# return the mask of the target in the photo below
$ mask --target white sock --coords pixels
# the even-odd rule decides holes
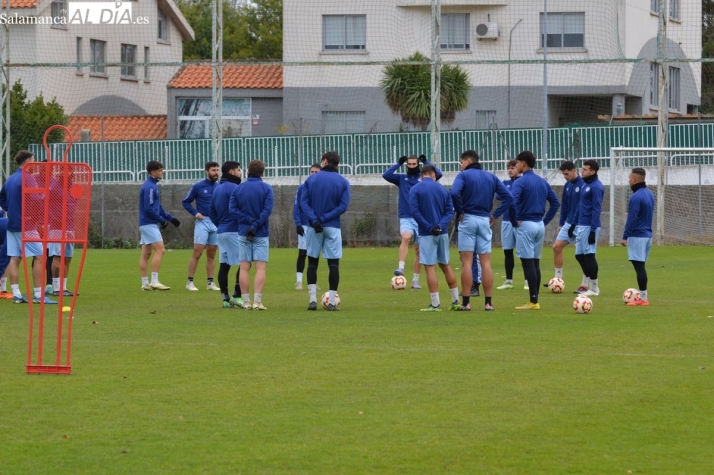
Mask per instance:
[[[250,298],[248,293],[241,295],[243,300],[244,305],[249,305],[250,303]]]
[[[35,287],[37,288],[33,288],[33,294],[34,298],[39,299],[41,295],[41,292],[42,288],[40,287]]]
[[[67,278],[63,278],[63,286],[64,290],[67,290]]]
[[[524,287],[528,287],[528,282],[527,280],[528,279],[524,280]]]
[[[561,268],[555,268],[555,278],[562,278],[563,276],[563,269]]]
[[[403,261],[399,261],[398,264],[398,269],[403,271],[405,266],[405,262]]]
[[[151,275],[151,282],[152,284],[158,282],[158,272],[152,272]]]
[[[582,287],[588,287],[590,280],[587,276],[583,275],[582,281],[581,284]]]
[[[598,284],[598,279],[590,279],[589,284],[590,291],[591,290],[597,292],[599,291]]]
[[[59,291],[59,287],[60,283],[59,284],[60,279],[58,278],[54,278],[53,277],[52,282],[53,291]]]
[[[333,290],[329,290],[329,298],[328,303],[331,304],[335,305],[335,296],[337,292],[338,291]]]
[[[435,307],[438,307],[440,304],[439,293],[437,292],[433,293],[430,293],[431,301],[431,305]]]
[[[22,295],[20,291],[19,290],[19,284],[11,284],[11,290],[13,294],[14,297],[16,297],[20,298]]]
[[[459,300],[458,286],[454,288],[452,288],[450,289],[452,300],[452,302],[458,302]]]
[[[298,283],[302,283],[303,277],[303,273],[301,272],[297,272],[296,275],[296,282]]]
[[[149,284],[149,282],[148,277],[143,277],[141,278],[142,284],[142,286],[148,286]]]
[[[262,294],[260,293],[254,293],[254,301],[255,303],[259,303],[262,302]]]
[[[640,300],[644,301],[648,301],[648,299],[647,290],[640,290]]]
[[[316,296],[316,289],[317,285],[315,284],[308,284],[309,301],[311,302],[315,302],[317,301]]]
[[[7,281],[5,277],[1,278],[0,279],[0,290],[1,292],[5,292],[6,290],[6,283]]]
[[[418,282],[419,280],[420,274],[416,273],[415,274],[414,272],[412,281],[414,282]]]
[[[511,284],[512,286],[513,282],[512,279],[506,279],[504,283],[505,284]]]

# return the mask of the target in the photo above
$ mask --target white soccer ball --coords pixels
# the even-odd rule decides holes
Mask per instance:
[[[327,308],[327,307],[329,303],[329,290],[328,292],[324,292],[321,298],[321,301],[323,308]],[[341,300],[338,294],[336,292],[335,297],[335,306],[338,307],[340,306]]]
[[[555,277],[548,282],[548,287],[552,293],[561,293],[563,292],[565,288],[565,284],[563,279],[558,277]]]
[[[393,290],[402,290],[406,288],[406,280],[404,276],[394,276],[391,280],[391,286]]]
[[[577,313],[582,314],[589,313],[592,309],[593,305],[592,300],[588,297],[584,295],[578,295],[573,302],[573,308]]]
[[[632,302],[639,299],[640,297],[640,291],[634,288],[629,288],[624,291],[623,296],[623,302],[628,303]]]

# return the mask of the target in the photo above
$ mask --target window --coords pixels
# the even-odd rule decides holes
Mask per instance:
[[[361,133],[365,133],[365,111],[359,111],[354,112],[350,111],[322,111],[322,118],[324,134],[338,134]]]
[[[366,50],[366,15],[323,15],[323,50]]]
[[[653,12],[658,12],[659,8],[658,0],[650,0],[650,11]]]
[[[81,66],[82,60],[82,38],[80,37],[76,37],[76,72],[81,74],[82,72],[83,74],[83,67]]]
[[[681,89],[680,84],[680,69],[676,67],[669,67],[669,109],[674,110],[680,110],[680,93]]]
[[[548,27],[547,44],[548,48],[584,48],[584,13],[548,13]],[[541,43],[541,48],[544,48],[544,43],[545,17],[541,12],[540,17]]]
[[[659,65],[656,63],[650,63],[650,107],[659,107]]]
[[[680,0],[670,0],[669,5],[669,17],[672,19],[679,19],[680,17]]]
[[[136,66],[132,64],[130,66],[128,63],[136,63],[136,46],[127,44],[121,44],[121,63],[125,63],[125,65],[121,67],[121,77],[126,78],[136,78]]]
[[[477,110],[475,120],[475,129],[488,129],[496,123],[496,111],[490,110]]]
[[[167,18],[164,13],[160,10],[158,10],[157,21],[157,29],[158,27],[157,36],[158,40],[164,42],[169,42],[169,26]]]
[[[66,29],[67,27],[67,5],[66,0],[53,0],[51,4],[52,27]]]
[[[150,48],[148,47],[144,47],[144,80],[146,81],[150,80]]]
[[[90,73],[98,75],[106,75],[105,60],[105,56],[106,42],[98,40],[90,40]]]
[[[446,50],[467,50],[470,48],[469,33],[469,14],[441,14],[441,49]]]
[[[211,99],[203,99],[191,98],[178,100],[178,125],[180,138],[206,138],[210,137]],[[251,99],[224,99],[222,104],[223,112],[222,122],[223,128],[223,137],[250,136],[252,132],[251,127]]]

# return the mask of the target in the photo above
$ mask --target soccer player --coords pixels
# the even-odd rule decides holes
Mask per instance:
[[[219,178],[219,165],[215,162],[207,162],[204,167],[206,178],[194,184],[182,201],[183,206],[195,219],[193,252],[188,264],[188,280],[185,288],[190,291],[199,291],[194,282],[194,274],[205,247],[206,253],[207,290],[221,290],[214,282],[215,258],[217,247],[216,225],[209,218],[211,199]],[[196,208],[191,205],[195,200]]]
[[[420,311],[433,312],[442,312],[438,290],[438,282],[435,267],[438,264],[444,275],[451,294],[452,304],[450,310],[460,307],[458,297],[458,286],[455,275],[450,265],[450,255],[448,231],[448,226],[454,215],[454,210],[451,197],[446,189],[436,182],[436,168],[431,165],[424,165],[421,170],[421,181],[410,189],[409,198],[410,212],[418,225],[419,260],[425,268],[427,283],[431,299],[430,305]]]
[[[516,247],[516,229],[511,222],[516,220],[513,217],[513,206],[505,206],[502,202],[493,213],[490,221],[492,225],[499,217],[503,216],[501,227],[501,239],[504,256],[504,261],[506,276],[504,283],[495,289],[499,290],[513,289],[513,271],[515,267],[515,261],[514,250]],[[511,159],[507,164],[507,171],[509,179],[502,182],[506,188],[510,191],[512,186],[516,179],[520,176],[516,168],[516,159]],[[528,291],[528,282],[524,281],[524,289]]]
[[[340,311],[334,302],[339,283],[339,261],[342,256],[342,239],[340,223],[340,218],[347,210],[350,200],[350,183],[338,173],[340,157],[336,151],[328,151],[322,156],[321,163],[322,168],[319,172],[307,178],[303,185],[305,189],[300,195],[300,207],[309,224],[305,229],[308,261],[307,272],[309,299],[308,311],[313,311],[317,310],[317,298],[316,294],[317,272],[320,252],[327,261],[329,269],[329,290],[328,311]]]
[[[460,155],[461,172],[455,178],[450,192],[458,222],[458,246],[462,267],[461,275],[462,293],[462,305],[451,306],[450,310],[458,310],[471,311],[470,296],[473,283],[472,265],[474,257],[474,253],[478,254],[482,270],[482,281],[485,299],[485,311],[494,311],[492,303],[493,275],[491,264],[491,249],[492,243],[491,214],[494,198],[498,197],[505,206],[510,206],[512,201],[511,193],[495,175],[483,170],[479,162],[478,152],[467,150]]]
[[[563,261],[564,263],[563,251],[566,246],[575,240],[567,234],[569,230],[573,226],[574,218],[579,205],[580,193],[584,184],[583,179],[579,176],[578,171],[575,165],[572,161],[564,161],[559,168],[565,180],[566,180],[562,194],[559,224],[556,240],[553,245],[553,256],[555,271],[555,278],[563,278]],[[587,285],[587,277],[583,275],[582,287]],[[547,287],[549,283],[545,282],[542,286]]]
[[[50,216],[50,238],[61,238],[63,234],[62,229],[62,218],[65,214],[65,236],[74,238],[74,227],[77,199],[72,197],[68,192],[69,188],[74,184],[74,173],[70,170],[66,178],[61,174],[61,170],[53,167],[55,175],[50,177]],[[50,285],[45,289],[55,296],[60,296],[60,288],[65,297],[71,297],[75,294],[67,288],[67,280],[74,250],[74,243],[64,243],[64,267],[62,276],[59,275],[62,268],[62,244],[58,242],[53,242],[48,245],[47,259],[49,270]],[[62,211],[63,202],[67,204],[66,214]],[[62,285],[59,284],[62,278]]]
[[[529,288],[529,301],[526,305],[516,307],[517,310],[539,310],[540,306],[538,300],[541,277],[540,264],[545,227],[555,216],[560,206],[558,198],[546,180],[534,173],[533,169],[536,163],[536,156],[530,151],[523,151],[516,158],[516,170],[522,175],[513,184],[511,188],[517,231],[516,245]],[[545,210],[546,200],[550,204],[546,214]]]
[[[7,292],[6,285],[7,277],[6,272],[9,262],[9,258],[7,255],[7,239],[6,241],[8,217],[4,217],[4,211],[0,210],[0,221],[0,299],[12,299],[12,293]]]
[[[235,188],[231,196],[229,207],[230,213],[238,220],[238,251],[240,263],[240,285],[244,309],[261,310],[268,310],[262,303],[262,297],[266,276],[266,269],[269,256],[269,217],[272,212],[274,201],[273,188],[262,180],[265,166],[261,160],[252,160],[248,166],[248,178],[242,185]],[[254,289],[254,300],[251,308],[249,295],[250,283],[250,268],[255,262]]]
[[[0,208],[8,211],[8,217],[6,237],[7,254],[10,259],[7,269],[7,275],[10,280],[14,303],[28,303],[27,299],[21,293],[19,289],[19,266],[22,259],[22,193],[23,167],[28,164],[34,162],[34,154],[25,150],[20,150],[14,158],[18,166],[17,171],[7,178],[0,192]],[[25,247],[25,257],[39,257],[32,262],[33,296],[33,303],[40,303],[42,287],[44,280],[44,268],[41,256],[45,253],[44,246],[38,242],[26,242]],[[56,304],[57,302],[44,296],[44,304]]]
[[[409,206],[409,193],[411,188],[420,181],[420,161],[425,165],[433,165],[427,160],[425,155],[418,156],[413,155],[409,156],[402,156],[397,163],[388,168],[383,174],[383,179],[399,187],[398,214],[400,226],[401,241],[398,256],[398,267],[394,272],[395,276],[404,276],[405,262],[408,254],[409,244],[412,239],[416,240],[418,227],[410,212]],[[420,290],[419,279],[421,268],[419,261],[418,242],[415,246],[415,255],[411,288]],[[405,162],[407,166],[407,174],[396,172]],[[434,165],[437,182],[442,176],[442,172]]]
[[[146,169],[149,175],[140,189],[139,198],[139,223],[141,251],[139,266],[142,282],[141,290],[156,290],[165,291],[171,288],[159,282],[159,273],[161,261],[165,251],[163,240],[159,227],[164,230],[170,221],[176,227],[180,226],[180,221],[164,210],[160,201],[160,195],[157,183],[162,179],[164,171],[163,166],[160,162],[151,160],[147,164]],[[151,280],[149,283],[148,275],[149,260],[151,260]]]
[[[210,220],[217,225],[217,237],[219,257],[219,264],[218,281],[222,297],[222,308],[243,307],[239,283],[240,275],[240,261],[238,253],[239,247],[237,218],[230,213],[229,207],[231,196],[241,182],[242,171],[239,163],[234,161],[225,161],[221,167],[222,175],[219,185],[214,189],[209,210]],[[228,291],[228,276],[232,265],[238,266],[234,291],[231,298]]]
[[[300,193],[305,189],[301,184],[297,189],[293,206],[293,218],[296,226],[296,230],[298,238],[298,255],[296,265],[296,279],[295,290],[302,290],[303,273],[307,256],[307,244],[305,236],[305,227],[309,224],[306,218],[303,214],[300,208]],[[310,167],[310,176],[320,171],[320,164],[316,163]]]
[[[568,236],[572,239],[575,235],[576,247],[575,256],[579,263],[585,277],[582,285],[574,292],[590,296],[599,296],[598,277],[598,265],[595,255],[597,247],[597,242],[601,226],[600,218],[604,193],[604,188],[597,175],[599,168],[598,162],[592,159],[584,160],[581,174],[584,182],[580,195],[579,204],[571,226],[568,231]]]
[[[628,259],[632,264],[636,273],[640,295],[635,301],[627,303],[627,306],[649,306],[647,287],[648,279],[645,264],[649,255],[652,243],[652,225],[655,199],[645,182],[646,171],[642,168],[633,168],[629,176],[629,183],[633,193],[630,198],[628,208],[628,214],[621,244],[628,247]]]

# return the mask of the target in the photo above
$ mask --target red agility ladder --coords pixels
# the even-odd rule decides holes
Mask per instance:
[[[23,166],[22,179],[22,251],[29,309],[29,340],[26,373],[71,374],[70,358],[71,352],[72,321],[87,249],[91,191],[92,170],[86,163],[70,163],[66,160],[73,142],[70,131],[65,126],[55,125],[46,130],[43,140],[47,162],[32,162]],[[43,353],[46,337],[48,344],[53,344],[52,337],[45,335],[45,309],[53,307],[45,304],[45,286],[41,285],[41,293],[38,319],[35,323],[31,283],[25,252],[25,243],[40,243],[43,249],[41,259],[44,276],[46,252],[49,243],[60,243],[61,250],[59,276],[60,284],[57,311],[57,324],[56,347],[54,361],[43,364]],[[82,244],[82,251],[68,313],[62,311],[65,307],[64,292],[65,257],[67,244]],[[52,161],[50,150],[47,143],[48,134],[55,129],[63,129],[69,140],[61,161]],[[62,355],[66,358],[62,364]]]

